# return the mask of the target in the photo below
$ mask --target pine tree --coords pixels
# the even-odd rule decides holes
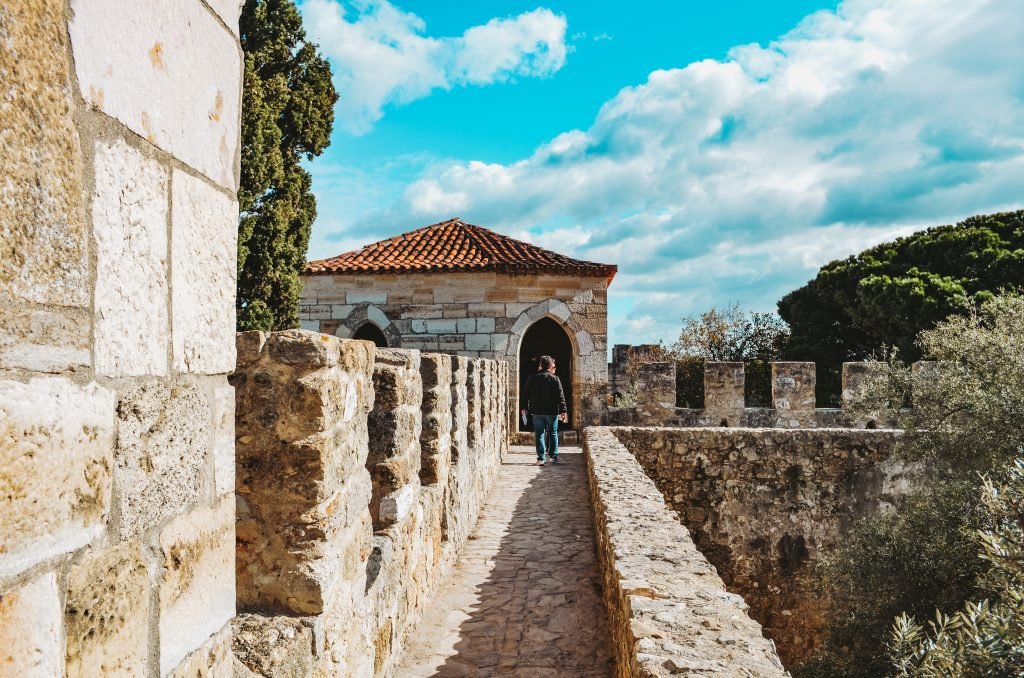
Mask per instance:
[[[316,201],[311,192],[311,176],[299,163],[320,155],[330,142],[337,93],[332,83],[330,65],[313,43],[307,42],[300,15],[293,0],[246,0],[240,19],[241,44],[245,55],[242,124],[241,177],[238,195],[240,211],[238,247],[238,279],[237,312],[239,330],[292,328],[298,326],[298,301],[302,286],[298,276],[304,266],[312,223],[316,216]]]

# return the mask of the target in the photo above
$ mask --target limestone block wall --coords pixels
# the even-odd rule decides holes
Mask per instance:
[[[919,481],[922,471],[888,459],[899,431],[846,429],[616,428],[608,429],[631,452],[687,528],[700,550],[717,569],[730,590],[742,595],[787,664],[807,658],[820,641],[824,604],[816,581],[815,565],[821,555],[833,548],[858,518],[884,508]]]
[[[234,368],[234,310],[241,74],[237,1],[5,0],[0,8],[0,129],[4,178],[0,183],[0,584],[0,674],[16,676],[177,676],[230,673],[230,620],[234,615],[234,399],[225,375]]]
[[[305,275],[300,310],[302,328],[348,338],[368,321],[384,332],[390,348],[403,348],[506,361],[512,369],[512,382],[517,397],[519,348],[527,328],[542,318],[552,318],[564,328],[574,348],[573,388],[578,427],[601,423],[608,380],[607,355],[607,279],[564,275],[450,272],[426,274]]]
[[[763,636],[761,626],[747,614],[747,605],[740,596],[729,592],[714,568],[696,546],[687,529],[681,525],[639,463],[608,428],[587,428],[584,437],[584,449],[588,466],[590,491],[594,508],[598,555],[604,582],[604,595],[616,663],[616,677],[690,675],[713,676],[787,676],[771,641]]]
[[[855,414],[843,408],[815,408],[816,365],[811,362],[772,362],[772,408],[752,408],[745,405],[745,370],[743,362],[719,362],[707,361],[704,365],[705,407],[701,409],[675,408],[675,364],[670,362],[652,362],[639,365],[636,377],[637,404],[627,407],[608,407],[603,420],[605,425],[620,426],[733,427],[762,428],[824,428],[845,427],[874,429],[894,424],[880,414]],[[884,364],[873,362],[843,363],[843,402],[847,404],[869,378],[883,368]],[[914,369],[926,369],[931,363],[915,363]],[[620,346],[620,352],[623,356],[629,347]],[[621,372],[621,368],[612,363],[611,369]]]
[[[391,676],[407,635],[464,544],[507,448],[508,371],[500,362],[398,349],[374,349],[373,344],[299,330],[266,334],[252,331],[238,335],[238,369],[231,379],[237,393],[237,576],[239,617],[235,620],[234,652],[251,675]]]

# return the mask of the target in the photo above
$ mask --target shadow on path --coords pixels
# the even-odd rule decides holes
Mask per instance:
[[[470,539],[464,548],[448,582],[441,586],[419,626],[413,631],[397,676],[438,677],[512,675],[525,678],[571,677],[604,678],[612,674],[612,660],[595,550],[594,531],[584,458],[579,448],[562,448],[559,465],[534,466],[533,447],[512,447]]]

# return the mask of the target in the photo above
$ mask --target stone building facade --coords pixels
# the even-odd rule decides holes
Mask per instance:
[[[607,294],[616,266],[576,260],[456,219],[425,227],[333,258],[309,263],[303,276],[304,286],[300,309],[301,327],[345,338],[366,338],[391,348],[409,348],[503,361],[514,367],[512,403],[516,403],[520,384],[536,369],[534,359],[546,353],[554,356],[569,400],[570,429],[600,423],[605,407],[607,387]]]
[[[239,0],[5,0],[0,7],[0,152],[5,180],[0,185],[0,537],[0,676],[221,676],[231,674],[230,622],[235,613],[234,397],[225,375],[234,369],[235,283],[242,57],[238,35]]]

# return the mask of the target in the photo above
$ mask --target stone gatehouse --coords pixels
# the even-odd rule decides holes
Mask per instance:
[[[517,370],[518,378],[511,381],[516,392],[526,377],[536,369],[536,358],[545,353],[556,357],[558,373],[567,391],[571,429],[601,422],[607,388],[607,290],[617,270],[616,266],[577,260],[454,218],[327,259],[309,262],[304,273],[300,313],[302,328],[348,338],[368,339],[383,347],[411,349],[506,361]]]

